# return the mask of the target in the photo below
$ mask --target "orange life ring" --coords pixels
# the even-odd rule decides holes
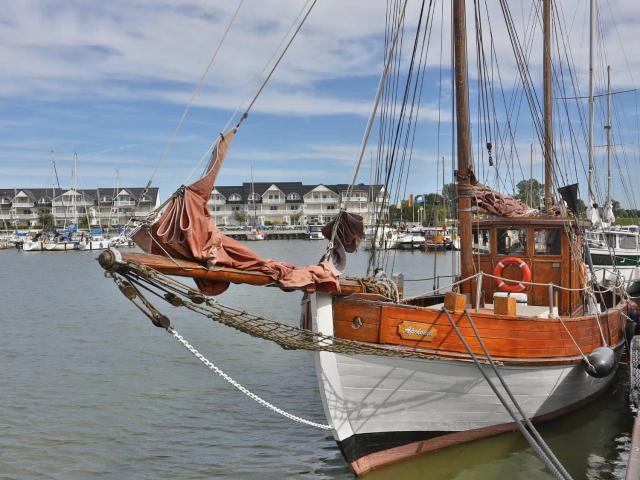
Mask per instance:
[[[496,278],[497,287],[503,291],[516,293],[524,291],[526,287],[525,283],[531,282],[532,278],[531,270],[525,261],[520,258],[514,257],[508,257],[500,261],[499,261],[494,270],[493,275],[501,278]],[[522,273],[521,281],[517,283],[515,280],[511,281],[506,281],[502,279],[503,275],[503,271],[506,266],[511,264],[518,265]]]

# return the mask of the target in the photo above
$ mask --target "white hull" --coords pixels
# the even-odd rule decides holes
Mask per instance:
[[[445,436],[455,434],[456,440],[447,444],[458,443],[479,437],[471,432],[484,428],[482,436],[494,434],[507,428],[513,421],[472,362],[453,360],[420,360],[360,355],[351,356],[319,351],[316,355],[316,366],[321,395],[328,423],[334,428],[333,433],[347,460],[356,473],[362,473],[388,462],[383,451],[420,440],[430,440],[432,444],[421,445],[421,452],[443,447],[442,440]],[[500,372],[528,417],[550,416],[566,410],[593,396],[608,385],[614,375],[599,379],[588,376],[582,364],[561,366],[500,366]],[[317,294],[313,327],[324,334],[333,335],[333,319],[330,295]],[[410,453],[400,454],[396,448],[394,461],[414,455]],[[403,442],[402,438],[413,438]]]
[[[84,251],[85,250],[102,250],[110,247],[109,240],[104,239],[102,240],[95,240],[83,242],[79,243],[79,249]]]
[[[44,251],[44,243],[40,241],[34,241],[26,240],[28,241],[24,241],[23,245],[22,250],[26,252],[33,251]]]
[[[44,246],[45,251],[70,251],[78,249],[78,245],[73,242],[64,242],[60,243],[45,243]]]

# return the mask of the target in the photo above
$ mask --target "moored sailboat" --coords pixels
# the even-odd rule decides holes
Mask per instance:
[[[332,245],[322,262],[302,269],[258,257],[247,248],[217,232],[205,207],[226,152],[238,128],[221,135],[204,177],[173,195],[159,219],[141,227],[133,236],[146,254],[125,254],[109,251],[100,256],[100,263],[111,275],[122,292],[149,316],[153,323],[180,339],[167,318],[146,299],[142,286],[150,285],[162,299],[174,306],[183,306],[249,334],[277,342],[284,347],[314,350],[320,392],[328,425],[350,467],[359,475],[392,462],[523,426],[527,420],[541,421],[560,416],[589,402],[611,384],[624,343],[624,329],[634,304],[613,287],[609,299],[596,298],[587,278],[583,246],[584,225],[562,203],[554,205],[551,132],[550,1],[545,0],[545,211],[533,212],[507,197],[491,191],[492,204],[482,197],[472,169],[466,51],[465,0],[453,0],[457,150],[458,231],[460,240],[460,276],[447,291],[402,298],[402,285],[385,276],[344,278],[336,272],[343,266],[345,253],[355,251],[363,235],[360,218],[343,210],[322,232]],[[285,290],[303,290],[311,295],[303,301],[301,328],[280,324],[243,312],[232,312],[205,297],[222,293],[231,283],[277,286]],[[175,282],[166,275],[195,278],[199,291]],[[188,235],[180,219],[190,217]]]

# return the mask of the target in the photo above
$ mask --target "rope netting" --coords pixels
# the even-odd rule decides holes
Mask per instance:
[[[420,351],[399,347],[372,344],[325,335],[314,331],[267,318],[225,305],[212,298],[203,296],[201,292],[157,271],[145,266],[129,262],[120,266],[118,271],[109,273],[123,294],[157,326],[165,329],[170,328],[170,319],[151,303],[145,294],[152,294],[176,307],[183,307],[251,336],[271,341],[288,350],[324,351],[343,354],[358,354],[421,359],[433,359],[438,357]],[[368,278],[360,283],[368,293],[381,293],[391,288],[383,285],[389,280]]]

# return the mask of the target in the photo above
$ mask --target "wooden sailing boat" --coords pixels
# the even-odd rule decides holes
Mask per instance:
[[[212,156],[209,175],[175,195],[161,219],[140,232],[139,243],[150,255],[105,251],[99,263],[113,275],[120,289],[132,301],[144,294],[136,285],[146,278],[159,284],[162,274],[193,277],[204,294],[220,294],[230,282],[272,286],[313,292],[308,302],[303,302],[303,329],[296,330],[295,342],[276,341],[269,330],[263,336],[292,348],[315,350],[318,381],[327,422],[347,462],[356,474],[424,453],[521,427],[522,419],[513,418],[511,406],[517,406],[526,418],[541,421],[560,416],[589,402],[611,384],[624,343],[623,334],[631,303],[614,292],[600,302],[609,304],[603,311],[596,306],[588,287],[581,235],[584,225],[572,216],[551,214],[553,199],[551,124],[550,0],[545,0],[545,201],[546,215],[515,218],[500,216],[472,219],[472,178],[464,0],[453,0],[458,163],[457,176],[461,272],[460,279],[447,294],[426,295],[402,300],[397,284],[386,290],[367,288],[377,279],[346,279],[333,277],[326,261],[301,272],[289,266],[249,257],[252,251],[216,233],[208,215],[197,216],[207,201],[223,156],[236,130],[224,134]],[[193,301],[192,311],[201,311],[207,299],[190,289],[178,299],[175,284],[160,296],[176,307]],[[143,310],[158,327],[169,328],[169,320],[145,301]],[[188,237],[173,228],[181,210],[191,219]],[[496,367],[495,374],[505,383],[496,391],[482,364],[487,362]],[[251,334],[252,317],[240,324],[230,317],[223,322]],[[341,223],[336,223],[324,233],[333,240]],[[511,395],[510,403],[496,400],[501,391]],[[202,243],[189,243],[202,232]],[[518,305],[515,297],[527,299]]]

